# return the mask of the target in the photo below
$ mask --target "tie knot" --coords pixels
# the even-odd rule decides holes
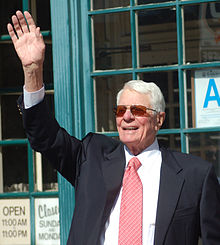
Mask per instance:
[[[128,167],[132,167],[137,171],[141,165],[141,163],[138,159],[137,157],[134,157],[129,161],[128,166]]]

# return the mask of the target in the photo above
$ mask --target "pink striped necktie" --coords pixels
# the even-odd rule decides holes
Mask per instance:
[[[137,157],[133,157],[129,162],[128,166],[125,172],[123,180],[121,204],[120,210],[119,231],[119,236],[118,245],[142,245],[142,230],[143,196],[143,188],[142,183],[137,172],[138,168],[142,165],[141,164]]]

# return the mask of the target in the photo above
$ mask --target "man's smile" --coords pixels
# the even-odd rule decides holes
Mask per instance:
[[[137,130],[139,128],[137,127],[132,126],[128,127],[123,127],[123,130]]]

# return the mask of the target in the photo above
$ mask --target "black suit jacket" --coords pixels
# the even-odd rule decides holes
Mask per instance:
[[[60,127],[56,121],[47,110],[44,101],[37,105],[27,110],[22,109],[22,102],[21,99],[19,103],[23,113],[23,120],[25,129],[30,142],[33,149],[40,152],[46,156],[57,170],[75,187],[76,198],[75,209],[68,241],[68,245],[99,245],[101,234],[103,234],[106,222],[109,217],[112,207],[121,187],[125,165],[125,160],[124,147],[122,143],[104,135],[90,133],[81,141],[69,135],[64,129]],[[220,245],[220,194],[219,185],[213,169],[212,165],[197,157],[191,155],[170,151],[165,149],[161,149],[162,155],[162,163],[156,221],[155,239],[154,245],[197,245],[200,234],[203,240],[203,245]]]

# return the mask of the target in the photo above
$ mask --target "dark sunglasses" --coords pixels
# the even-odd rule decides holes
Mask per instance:
[[[149,110],[154,112],[158,112],[156,110],[140,105],[133,105],[129,106],[125,105],[119,105],[114,108],[114,112],[116,117],[123,117],[123,116],[128,108],[129,110],[130,108],[130,112],[131,112],[133,116],[140,116],[138,117],[146,116],[150,116],[150,114],[146,111],[150,111]]]

